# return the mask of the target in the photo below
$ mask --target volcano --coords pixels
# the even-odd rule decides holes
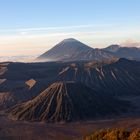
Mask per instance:
[[[45,90],[43,92],[33,99],[24,103],[18,105],[14,107],[10,110],[10,114],[14,119],[21,120],[36,121],[57,122],[67,122],[81,120],[85,120],[95,118],[95,117],[118,113],[122,111],[126,111],[126,107],[129,107],[128,103],[121,101],[118,100],[108,96],[104,96],[104,97],[100,94],[92,89],[80,83],[76,83],[71,81],[69,82],[58,82],[54,83]]]
[[[90,60],[96,60],[111,59],[115,57],[109,52],[99,49],[94,49],[83,43],[75,39],[71,38],[67,39],[65,39],[59,43],[51,49],[38,57],[36,60],[39,61],[73,61]]]

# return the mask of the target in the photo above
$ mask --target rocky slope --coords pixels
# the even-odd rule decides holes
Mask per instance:
[[[74,63],[66,67],[59,73],[59,78],[57,79],[80,82],[93,88],[102,93],[104,93],[109,94],[114,96],[127,95],[139,95],[140,91],[139,85],[140,81],[140,63],[135,61],[130,61],[126,59],[121,59],[117,61],[110,64],[94,62],[84,63]]]
[[[8,93],[8,95],[11,95],[7,103],[13,103],[13,98],[16,99],[16,97],[26,97],[24,98],[17,98],[21,101],[26,98],[28,99],[36,96],[44,90],[53,83],[59,81],[73,81],[82,83],[87,86],[90,87],[99,93],[103,95],[120,96],[131,96],[140,94],[140,85],[139,87],[140,79],[140,62],[123,59],[118,60],[104,61],[100,62],[96,61],[89,61],[59,62],[37,63],[11,63],[5,68],[7,69],[4,73],[0,75],[0,94],[1,98],[6,95],[2,93]]]
[[[11,109],[10,112],[11,116],[15,119],[23,120],[36,121],[58,122],[62,121],[66,122],[91,119],[97,117],[106,115],[110,115],[119,113],[122,111],[126,111],[129,104],[126,102],[120,101],[115,99],[108,96],[104,97],[100,94],[92,89],[82,84],[73,82],[56,82],[58,83],[54,83],[45,90],[39,95],[35,98],[22,104],[16,106]]]

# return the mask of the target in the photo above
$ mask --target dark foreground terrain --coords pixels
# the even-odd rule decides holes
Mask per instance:
[[[132,104],[136,106],[136,108],[131,112],[122,114],[119,116],[117,116],[110,118],[95,119],[90,121],[83,121],[67,123],[54,123],[38,122],[34,122],[20,121],[14,120],[8,117],[6,112],[4,111],[0,111],[0,140],[80,140],[84,138],[88,138],[95,132],[105,129],[110,129],[114,130],[115,128],[119,129],[123,129],[122,128],[128,131],[131,131],[136,130],[140,128],[140,104],[139,99],[140,101],[140,96],[135,96],[137,97],[123,97],[123,99],[124,99],[131,102]]]
[[[125,128],[129,130],[140,128],[140,117],[126,117],[118,119],[97,120],[84,122],[69,123],[65,124],[67,123],[62,124],[58,123],[53,124],[53,123],[34,122],[16,121],[9,120],[6,116],[1,113],[0,120],[0,140],[46,140],[74,140],[78,138],[78,139],[86,135],[88,135],[92,133],[96,130],[96,131],[101,129],[108,128]]]

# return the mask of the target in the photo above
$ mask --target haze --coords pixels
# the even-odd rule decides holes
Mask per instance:
[[[0,56],[10,56],[39,55],[52,47],[57,43],[62,40],[66,38],[75,38],[93,47],[100,48],[105,47],[111,44],[122,44],[130,46],[139,46],[140,30],[140,8],[139,10],[140,0],[119,0],[115,1],[109,0],[102,0],[102,3],[98,0],[73,0],[69,1],[63,0],[56,1],[58,0],[26,0],[22,1],[16,0],[6,0],[0,2],[0,52]]]

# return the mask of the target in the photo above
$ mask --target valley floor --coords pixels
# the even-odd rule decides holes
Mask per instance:
[[[134,111],[127,114],[124,114],[120,116],[116,116],[115,118],[111,119],[103,119],[91,121],[78,122],[72,123],[56,123],[58,124],[54,123],[33,122],[19,121],[15,121],[8,118],[4,111],[0,111],[0,140],[49,140],[77,140],[75,139],[80,138],[83,136],[91,134],[95,130],[97,130],[109,128],[118,128],[135,129],[140,128],[140,105],[139,100],[140,102],[140,98],[139,96],[135,97],[128,97],[122,98],[126,100],[131,101],[131,103],[137,107],[137,109],[133,110]]]
[[[9,120],[1,111],[0,120],[0,140],[45,140],[70,140],[79,138],[83,136],[83,135],[87,135],[91,133],[95,130],[97,130],[107,128],[122,128],[131,129],[140,128],[140,117],[128,117],[104,120],[89,121],[85,122],[80,122],[64,124],[50,124],[34,122],[32,123],[20,121],[15,121]]]

